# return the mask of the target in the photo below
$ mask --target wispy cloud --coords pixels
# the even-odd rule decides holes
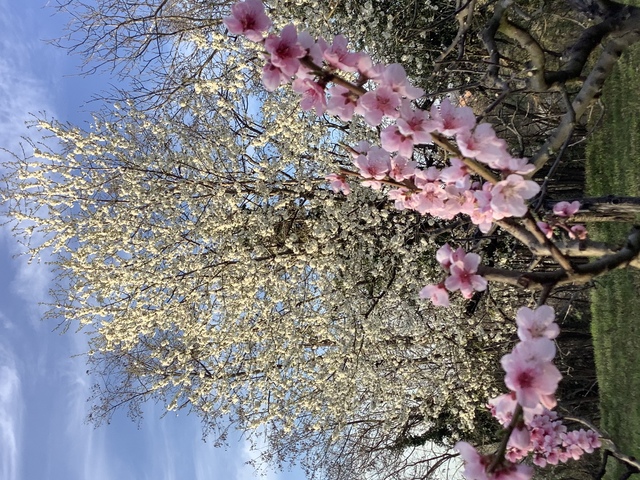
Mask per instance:
[[[14,356],[9,349],[0,344],[0,477],[7,480],[15,480],[19,477],[20,467],[20,461],[19,457],[22,427],[23,407],[23,402],[20,376],[16,364]]]
[[[60,453],[68,456],[70,466],[75,472],[74,478],[83,478],[95,480],[112,480],[116,478],[123,480],[128,477],[114,475],[114,462],[110,461],[107,446],[106,433],[105,429],[95,429],[85,422],[88,412],[87,398],[91,395],[92,380],[86,373],[86,367],[82,358],[69,358],[59,363],[59,368],[64,369],[62,377],[67,388],[66,403],[67,407],[64,411],[66,429],[61,433],[65,443],[65,451]],[[86,351],[87,347],[81,334],[71,337],[72,348],[76,351]]]
[[[30,119],[30,114],[45,111],[52,112],[52,106],[49,100],[51,84],[47,80],[51,73],[44,71],[36,71],[35,66],[43,62],[43,58],[34,58],[36,52],[41,51],[43,46],[35,39],[29,40],[29,36],[17,15],[12,14],[6,0],[0,0],[0,25],[3,31],[0,40],[0,146],[11,151],[18,151],[21,137],[26,135],[28,131],[24,123]]]

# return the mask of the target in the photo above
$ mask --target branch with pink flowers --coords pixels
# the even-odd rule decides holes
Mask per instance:
[[[589,240],[585,227],[570,220],[581,208],[580,202],[559,202],[542,218],[528,204],[542,189],[530,177],[545,164],[550,146],[544,145],[533,163],[511,155],[506,142],[497,136],[491,124],[478,122],[472,108],[454,105],[447,97],[434,102],[428,112],[414,104],[425,93],[410,83],[401,64],[377,65],[367,53],[349,51],[347,38],[338,34],[330,44],[322,38],[314,39],[306,32],[298,32],[293,23],[283,28],[281,33],[266,35],[272,24],[259,0],[247,0],[233,6],[232,15],[223,20],[230,32],[263,45],[265,62],[261,79],[269,92],[289,83],[301,97],[301,110],[333,115],[348,123],[358,114],[371,128],[380,128],[379,146],[364,141],[343,147],[352,156],[353,166],[326,175],[333,191],[347,195],[353,191],[348,179],[356,179],[361,185],[384,193],[397,210],[410,210],[446,221],[463,215],[484,234],[498,226],[521,242],[537,257],[553,257],[559,268],[546,272],[528,272],[483,266],[480,255],[444,244],[435,255],[446,277],[440,283],[425,286],[418,295],[443,308],[450,304],[450,294],[457,292],[467,299],[487,288],[488,280],[542,291],[537,309],[520,308],[515,317],[519,342],[501,361],[508,393],[488,401],[493,415],[506,429],[502,443],[494,454],[484,456],[464,441],[455,445],[465,462],[466,479],[530,479],[533,468],[520,462],[529,455],[539,467],[575,459],[601,446],[598,434],[592,429],[568,431],[552,408],[556,406],[555,394],[561,375],[553,363],[556,351],[554,340],[559,332],[553,308],[543,304],[551,290],[560,285],[585,283],[614,269],[640,266],[640,228],[634,228],[620,251]],[[541,53],[512,25],[501,20],[509,1],[497,5],[495,31],[501,25],[533,52]],[[436,145],[444,155],[438,166],[416,151],[418,146]],[[578,256],[598,258],[591,263],[578,265],[572,259]],[[565,137],[555,133],[550,145]],[[594,80],[586,80],[583,89],[588,88]],[[573,105],[573,114],[583,107]]]

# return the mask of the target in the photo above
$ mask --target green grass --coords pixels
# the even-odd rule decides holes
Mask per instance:
[[[602,418],[601,426],[624,452],[640,458],[640,272],[626,270],[613,272],[597,282],[597,287],[592,294],[592,330],[599,387]],[[589,143],[587,149],[587,191],[589,195],[640,195],[640,45],[626,53],[619,63],[614,74],[605,85],[602,98],[606,111],[603,123]],[[591,238],[616,244],[622,244],[632,225],[618,223],[590,225]],[[606,477],[617,480],[625,470],[611,460]]]

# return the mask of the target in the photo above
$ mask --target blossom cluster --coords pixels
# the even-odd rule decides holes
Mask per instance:
[[[602,445],[595,431],[582,429],[569,431],[559,418],[556,412],[545,409],[541,414],[536,415],[520,429],[517,435],[512,434],[506,457],[513,462],[519,461],[531,453],[533,457],[533,463],[543,468],[548,464],[555,465],[561,462],[564,463],[571,459],[578,460],[585,453],[591,453]]]
[[[552,307],[543,305],[535,309],[521,307],[516,314],[517,332],[520,341],[511,352],[502,358],[501,363],[506,373],[505,382],[510,392],[488,401],[492,415],[510,432],[505,459],[488,475],[485,468],[493,461],[493,456],[482,456],[469,444],[460,441],[456,446],[466,462],[466,478],[471,479],[519,479],[530,478],[531,471],[522,465],[514,464],[531,453],[535,464],[542,467],[571,459],[579,459],[585,452],[590,453],[601,446],[596,432],[581,430],[569,432],[551,409],[556,405],[555,392],[562,375],[552,363],[556,350],[553,341],[559,333],[559,328],[555,321],[555,314]],[[522,418],[514,418],[519,404],[522,409]]]
[[[537,222],[537,225],[547,238],[552,238],[554,234],[554,230],[558,228],[565,231],[571,239],[585,240],[587,236],[587,231],[585,226],[581,224],[567,225],[566,220],[577,213],[581,206],[579,201],[568,202],[563,200],[554,205],[553,210],[554,219],[546,222],[542,221]]]
[[[481,276],[477,274],[477,270],[480,264],[481,257],[474,253],[466,253],[461,247],[454,251],[447,243],[436,252],[436,258],[442,267],[449,275],[444,281],[436,285],[428,285],[423,288],[420,293],[420,298],[429,298],[435,306],[449,306],[449,296],[448,291],[460,291],[464,298],[470,299],[475,291],[484,291],[487,286],[487,281]]]
[[[233,6],[231,16],[223,19],[231,33],[244,35],[250,40],[263,43],[266,59],[261,78],[267,90],[274,90],[284,83],[292,82],[293,90],[302,95],[301,107],[304,111],[314,109],[318,115],[329,113],[348,121],[357,113],[373,128],[389,122],[380,132],[380,146],[362,145],[353,149],[355,165],[366,186],[379,190],[385,182],[398,187],[390,190],[388,195],[399,209],[409,209],[448,220],[461,213],[466,214],[486,234],[493,221],[514,216],[523,216],[527,210],[526,202],[541,190],[536,183],[525,178],[535,167],[525,159],[511,157],[506,142],[498,137],[489,123],[477,124],[471,107],[455,107],[448,98],[433,103],[430,111],[415,108],[411,102],[424,94],[423,90],[411,85],[402,66],[398,64],[375,64],[367,53],[348,51],[346,37],[337,35],[331,44],[322,38],[315,40],[305,31],[298,33],[293,23],[284,27],[280,35],[263,36],[272,25],[260,0],[247,0]],[[423,170],[411,159],[414,146],[432,143],[432,134],[455,138],[461,157],[450,158],[450,166],[442,169],[432,166]],[[494,183],[474,181],[463,158],[473,159],[501,173],[503,179]],[[343,174],[332,174],[327,177],[333,189],[348,195],[350,189]],[[336,73],[356,76],[354,84],[345,80]]]

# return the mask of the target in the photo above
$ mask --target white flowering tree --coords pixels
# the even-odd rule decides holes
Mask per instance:
[[[100,3],[76,14],[71,29],[71,48],[102,61],[90,68],[113,67],[134,88],[114,95],[120,99],[115,109],[99,113],[89,131],[44,118],[35,125],[58,143],[30,144],[34,152],[8,161],[3,196],[34,258],[45,248],[54,251],[60,280],[49,316],[83,328],[92,335],[89,364],[105,380],[96,387],[93,417],[99,424],[124,405],[137,417],[145,400],[161,401],[169,410],[189,409],[201,416],[206,430],[222,443],[230,425],[267,437],[266,459],[277,465],[300,458],[312,474],[348,479],[376,474],[390,478],[422,478],[451,455],[419,450],[444,423],[449,441],[472,430],[485,400],[496,393],[496,361],[513,332],[497,308],[469,318],[461,301],[442,311],[416,297],[423,285],[439,281],[441,264],[451,276],[423,293],[442,304],[444,289],[460,290],[467,299],[486,288],[486,280],[533,289],[584,281],[624,263],[637,264],[637,244],[615,255],[608,246],[585,241],[583,229],[557,221],[575,240],[549,241],[550,223],[538,228],[525,203],[540,190],[519,174],[533,176],[570,138],[576,122],[606,77],[618,52],[637,38],[637,12],[608,3],[597,13],[603,20],[577,41],[568,65],[551,73],[545,67],[544,52],[527,31],[506,20],[510,2],[499,2],[481,32],[490,61],[483,84],[503,99],[526,81],[502,66],[496,39],[498,33],[522,45],[532,64],[527,86],[538,92],[556,89],[582,72],[587,55],[609,34],[613,39],[552,134],[539,139],[532,163],[514,158],[487,161],[479,145],[490,136],[494,150],[507,151],[490,126],[475,128],[475,113],[444,100],[429,111],[442,124],[419,138],[383,121],[397,118],[414,127],[427,119],[425,110],[408,104],[425,92],[411,85],[398,64],[376,70],[373,60],[406,47],[387,48],[404,4],[388,2],[336,2],[319,11],[313,2],[274,2],[269,5],[272,20],[254,12],[250,29],[241,9],[226,3],[168,1]],[[508,271],[499,255],[494,266],[480,265],[478,255],[442,250],[434,259],[438,234],[480,251],[479,233],[488,233],[494,222],[537,256],[553,258],[561,268],[552,272]],[[493,188],[492,206],[464,221],[458,212],[426,217],[433,204],[408,202],[418,188],[432,201],[468,173],[467,168],[491,185],[474,197],[477,204]],[[429,39],[430,11],[440,8],[457,21],[436,64],[441,65],[468,36],[476,6],[474,1],[454,6],[427,4],[403,21],[417,32],[406,40]],[[323,43],[286,25],[295,13],[314,35],[344,32],[364,33],[355,43],[371,42],[368,65],[351,65],[345,37],[337,37],[318,62],[311,51]],[[346,177],[363,177],[368,186],[413,188],[395,193],[395,204],[370,189],[345,183]],[[435,187],[427,172],[422,186],[400,171],[419,168],[441,172],[444,187]],[[407,158],[389,175],[388,154],[359,141],[377,142]],[[571,256],[605,257],[590,270],[572,265]],[[332,83],[332,98],[345,98],[345,103],[324,105],[318,93]],[[568,202],[554,213],[560,220],[574,213],[578,207]],[[421,75],[425,64],[407,53],[404,59]],[[302,69],[306,71],[290,88],[277,88]],[[375,96],[364,87],[368,79],[383,85]],[[281,36],[262,37],[271,24],[284,30]],[[335,194],[324,176],[332,172],[333,188],[349,195]],[[227,29],[252,41],[230,40]],[[489,169],[512,173],[501,181]],[[370,34],[372,22],[382,26],[380,35]],[[450,154],[462,157],[445,170]],[[447,115],[460,125],[446,129]],[[349,101],[362,118],[347,112]],[[365,83],[348,76],[358,70]],[[343,78],[336,70],[352,67]]]
[[[296,145],[298,162],[279,154],[273,141],[262,147],[262,125],[252,124],[242,142],[223,117],[208,116],[190,126],[164,118],[152,118],[125,106],[106,121],[97,120],[90,133],[54,122],[40,124],[62,143],[52,151],[35,144],[36,157],[16,160],[8,177],[15,218],[29,220],[21,233],[47,239],[42,245],[30,244],[35,254],[40,248],[53,248],[59,257],[60,285],[51,316],[84,326],[93,336],[88,363],[106,382],[97,387],[93,419],[106,422],[118,406],[127,405],[135,415],[145,400],[159,400],[171,410],[185,408],[198,412],[215,439],[222,438],[228,421],[245,430],[268,424],[274,445],[299,445],[270,451],[278,461],[294,459],[301,451],[314,452],[316,462],[330,439],[342,439],[350,450],[377,452],[400,447],[423,434],[442,415],[456,420],[458,432],[472,430],[477,401],[492,389],[494,351],[483,354],[478,346],[489,340],[506,341],[504,325],[491,318],[468,319],[460,307],[440,313],[414,296],[435,271],[428,223],[418,215],[402,215],[361,187],[348,197],[337,197],[328,187],[323,174],[335,167],[334,159]]]

